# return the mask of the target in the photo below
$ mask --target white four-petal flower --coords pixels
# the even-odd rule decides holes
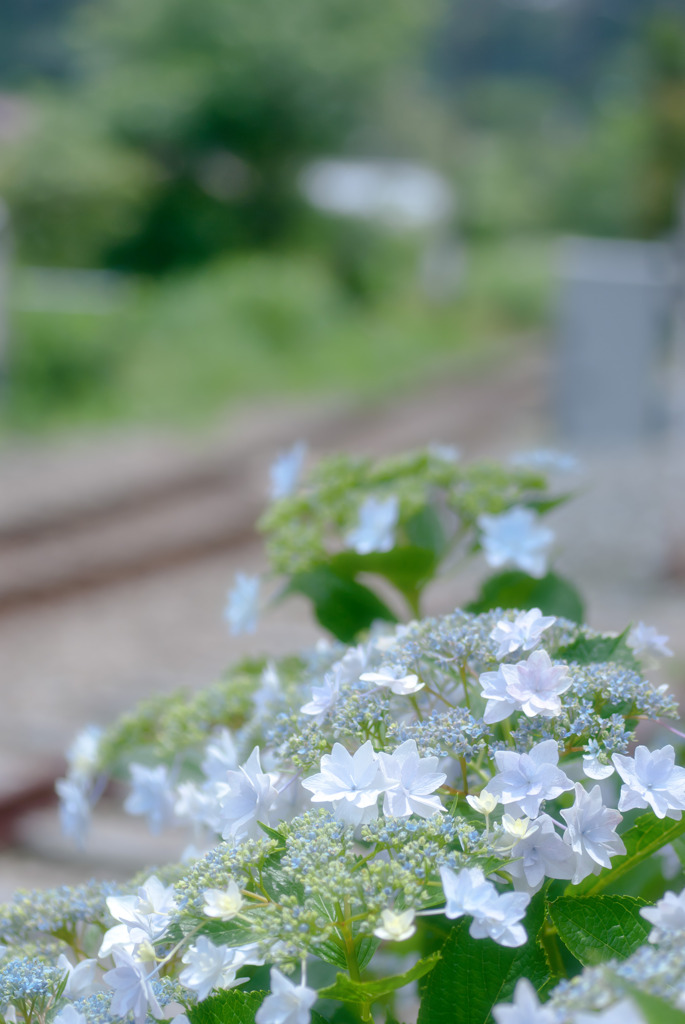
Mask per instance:
[[[480,868],[462,868],[458,874],[443,865],[439,869],[446,900],[445,916],[452,919],[467,915],[473,918],[468,932],[475,938],[489,937],[499,944],[512,947],[522,945],[527,937],[524,927],[520,923],[531,897],[525,892],[508,892],[500,895],[493,884],[486,880]]]
[[[333,803],[335,817],[355,825],[375,819],[378,813],[377,804],[378,797],[385,787],[385,782],[380,770],[379,760],[370,741],[366,741],[352,756],[339,742],[334,744],[331,754],[324,755],[321,759],[321,772],[304,780],[301,785],[312,793],[311,802]]]
[[[541,1006],[535,990],[528,979],[520,977],[514,990],[514,998],[512,1004],[498,1004],[493,1007],[492,1014],[497,1024],[555,1024],[556,1018],[550,1009]]]
[[[212,990],[230,988],[245,982],[248,979],[237,979],[236,974],[238,969],[250,961],[249,955],[245,955],[242,950],[216,945],[206,936],[200,934],[194,944],[187,949],[182,958],[182,962],[188,966],[179,975],[179,982],[185,987],[195,992],[199,1001],[204,1000]]]
[[[267,996],[255,1015],[255,1024],[309,1024],[311,1017],[310,1010],[317,998],[317,992],[303,984],[296,985],[279,972],[277,968],[271,967],[271,994]]]
[[[416,674],[408,674],[400,677],[393,669],[381,667],[378,671],[363,673],[360,677],[361,681],[371,682],[380,687],[389,688],[392,693],[401,696],[417,693],[424,687],[424,683],[419,682]]]
[[[233,837],[239,839],[260,836],[259,822],[269,825],[271,815],[278,803],[279,793],[274,784],[277,777],[275,773],[264,773],[261,767],[259,747],[255,747],[246,763],[236,771],[228,771],[221,789],[220,806],[223,839]]]
[[[524,661],[513,664],[501,664],[496,672],[483,672],[479,678],[482,689],[482,695],[487,701],[483,719],[488,725],[500,721],[516,710],[522,710],[527,717],[539,715],[549,718],[558,716],[563,708],[559,697],[573,684],[566,665],[554,665],[546,651],[536,650]]]
[[[396,496],[392,495],[386,498],[367,497],[360,506],[357,524],[345,537],[346,545],[362,555],[374,552],[387,552],[393,548],[395,541],[395,531],[399,515],[399,503]]]
[[[291,495],[297,488],[307,452],[307,447],[304,442],[298,441],[289,449],[278,456],[269,468],[270,482],[270,496],[272,500],[277,500]]]
[[[234,585],[227,595],[227,601],[224,611],[224,618],[228,622],[232,635],[238,635],[244,633],[255,633],[258,624],[261,581],[259,576],[237,572],[234,579]]]
[[[430,795],[446,781],[446,774],[436,771],[438,764],[437,756],[420,758],[415,740],[411,739],[401,744],[392,754],[382,752],[378,755],[382,774],[385,781],[385,792],[383,810],[385,815],[403,818],[408,817],[413,813],[426,818],[445,810],[438,795]]]
[[[643,744],[636,748],[634,758],[615,753],[612,757],[613,762],[623,781],[619,803],[619,811],[650,806],[658,818],[669,817],[679,821],[685,808],[685,769],[675,765],[675,752],[673,746],[669,744],[652,752]]]
[[[572,881],[576,885],[589,874],[598,874],[602,867],[611,867],[611,856],[625,854],[626,848],[621,838],[616,834],[615,829],[622,819],[622,815],[616,810],[606,807],[603,803],[600,787],[596,786],[588,793],[580,783],[575,783],[576,798],[573,806],[560,812],[568,826],[564,833],[564,841],[570,845],[576,856],[576,868]]]
[[[654,942],[659,940],[661,934],[666,933],[680,932],[685,930],[685,889],[679,895],[667,890],[664,895],[654,906],[644,907],[638,912],[653,925],[653,930],[650,934],[649,941]]]
[[[554,533],[549,528],[539,525],[538,517],[534,511],[523,506],[514,506],[499,515],[480,514],[477,521],[481,532],[481,541],[486,560],[492,568],[501,568],[507,565],[513,565],[533,577],[540,578],[546,574],[546,550],[554,539]]]
[[[551,739],[537,743],[526,753],[520,754],[514,751],[503,750],[495,752],[495,760],[499,771],[486,786],[486,791],[495,796],[508,810],[534,818],[538,815],[542,801],[556,798],[563,792],[573,789],[573,783],[558,766],[559,754],[557,740]]]
[[[528,611],[520,612],[513,620],[503,619],[499,621],[488,636],[499,644],[496,654],[497,658],[501,659],[519,649],[526,651],[531,650],[539,643],[543,632],[551,626],[557,619],[553,616],[542,616],[540,608],[534,608]]]

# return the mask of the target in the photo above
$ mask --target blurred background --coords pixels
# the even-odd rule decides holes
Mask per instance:
[[[685,369],[682,289],[685,282],[685,0],[395,0],[390,7],[354,0],[4,0],[0,12],[0,656],[4,711],[0,734],[0,897],[16,887],[83,875],[44,814],[25,813],[48,800],[64,746],[87,721],[104,721],[159,688],[203,685],[243,652],[291,650],[317,636],[303,609],[284,609],[254,638],[229,638],[220,612],[235,569],[256,570],[264,563],[252,526],[268,495],[268,465],[281,450],[302,437],[316,454],[340,449],[377,454],[439,440],[458,444],[466,457],[508,456],[515,448],[560,446],[578,454],[585,469],[578,498],[559,514],[560,564],[588,596],[589,622],[604,630],[642,619],[669,633],[677,655],[667,677],[678,684],[684,664],[685,492]],[[114,815],[89,865],[108,874],[131,873],[145,857]],[[469,581],[437,589],[434,611],[454,605],[472,590]]]

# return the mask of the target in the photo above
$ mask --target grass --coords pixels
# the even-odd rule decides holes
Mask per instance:
[[[416,271],[416,251],[395,246],[386,253],[381,272],[369,279],[366,298],[352,293],[322,258],[310,253],[251,255],[218,262],[198,271],[156,281],[111,282],[108,278],[52,275],[17,268],[13,287],[12,338],[9,384],[0,418],[2,433],[66,430],[131,422],[179,424],[207,423],[233,402],[281,395],[302,396],[347,393],[366,398],[379,397],[467,365],[482,363],[502,350],[502,339],[539,327],[544,321],[551,286],[549,241],[483,243],[469,251],[464,283],[451,297],[431,302],[423,292]]]

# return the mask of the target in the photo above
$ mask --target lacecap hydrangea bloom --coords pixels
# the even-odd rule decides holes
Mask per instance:
[[[377,945],[413,942],[438,921],[446,936],[441,962],[427,954],[411,968],[426,994],[457,976],[458,957],[515,956],[532,963],[538,942],[574,944],[560,909],[574,894],[599,892],[626,857],[657,849],[684,832],[683,775],[671,744],[637,744],[635,731],[640,720],[664,721],[678,714],[668,690],[647,680],[626,641],[535,610],[495,610],[479,614],[461,612],[373,630],[361,645],[321,645],[298,660],[274,662],[253,671],[252,710],[231,711],[220,728],[215,698],[204,738],[135,774],[129,808],[160,824],[154,808],[173,806],[207,850],[166,878],[155,876],[103,897],[98,970],[113,993],[109,1014],[132,1014],[138,1024],[169,1013],[164,985],[174,983],[175,1014],[184,1013],[219,992],[224,1000],[253,1001],[256,1022],[309,1024],[320,998],[338,1000],[330,969],[344,972],[347,994],[368,1021],[367,992],[400,989],[375,970]],[[499,1024],[528,1019],[575,1024],[575,1014],[602,1012],[630,996],[629,987],[601,968],[586,970],[564,988],[549,971],[543,996],[523,980],[492,1003]],[[665,952],[685,978],[685,954],[675,948],[684,913],[672,891],[652,908],[640,902],[630,908],[641,944],[628,951],[615,976],[630,969],[655,980],[654,951]],[[259,965],[268,965],[272,991],[260,999],[242,985]],[[29,940],[28,924],[8,916],[6,934]],[[678,997],[652,979],[646,983],[674,1006]],[[44,935],[57,944],[64,928],[56,919]],[[584,768],[613,769],[601,786]],[[328,981],[317,982],[316,964],[328,966]],[[381,987],[365,990],[364,978]],[[102,992],[87,997],[102,1004]]]

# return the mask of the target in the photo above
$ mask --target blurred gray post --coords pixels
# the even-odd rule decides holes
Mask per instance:
[[[2,397],[7,385],[8,367],[9,333],[9,281],[11,258],[11,235],[9,211],[4,201],[0,198],[0,397]]]
[[[667,421],[666,361],[669,341],[668,335],[674,299],[672,247],[666,243],[572,238],[562,241],[554,408],[561,439],[576,448],[613,447],[639,443],[663,431]]]

